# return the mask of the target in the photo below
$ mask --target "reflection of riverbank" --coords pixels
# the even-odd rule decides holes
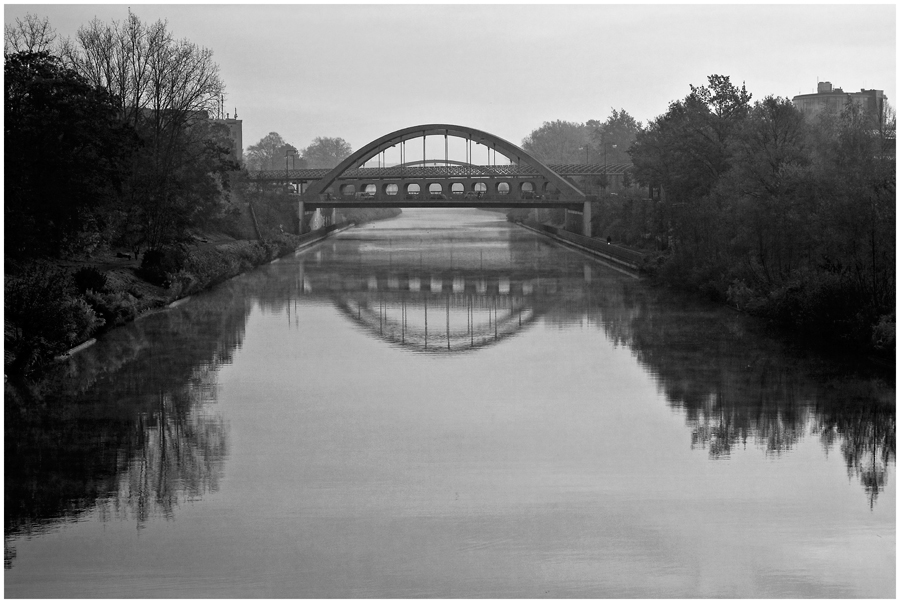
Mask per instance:
[[[491,227],[462,233],[451,228],[424,239],[419,232],[400,228],[358,232],[337,245],[326,246],[297,265],[298,296],[329,298],[373,337],[404,344],[412,340],[424,349],[424,308],[431,307],[433,349],[476,350],[471,306],[497,298],[513,317],[521,307],[552,325],[598,324],[613,342],[632,348],[639,362],[658,379],[671,407],[686,416],[691,446],[707,450],[712,459],[728,457],[735,448],[751,445],[775,456],[794,447],[802,438],[819,437],[826,448],[839,447],[851,474],[861,481],[873,502],[887,480],[887,465],[895,461],[893,385],[868,375],[854,375],[852,368],[816,360],[813,353],[794,352],[761,328],[758,321],[666,291],[649,289],[646,285],[611,277],[608,271],[571,253],[562,253],[540,239],[512,230],[501,230],[497,237]],[[484,332],[497,323],[489,314],[480,324]],[[418,317],[419,330],[409,330],[410,316]],[[519,328],[518,320],[508,322],[512,334]],[[452,240],[465,243],[454,248]],[[845,377],[830,378],[831,372]]]
[[[850,477],[861,481],[872,505],[887,482],[887,467],[895,462],[895,389],[892,375],[874,372],[847,359],[826,358],[811,350],[797,349],[765,330],[758,321],[664,290],[650,289],[626,284],[622,295],[604,309],[603,327],[609,337],[633,350],[638,361],[657,378],[670,406],[683,414],[691,432],[691,446],[707,450],[711,459],[727,458],[736,449],[751,445],[774,457],[792,449],[803,438],[818,437],[827,452],[835,448],[841,451]]]
[[[707,451],[711,459],[728,458],[736,449],[752,446],[775,458],[805,438],[818,438],[826,450],[839,449],[851,477],[862,484],[873,504],[887,483],[887,467],[895,462],[894,384],[878,376],[857,372],[853,367],[820,357],[812,350],[794,350],[765,330],[760,322],[670,291],[651,289],[645,284],[625,279],[573,253],[563,253],[538,237],[490,225],[464,232],[450,228],[423,238],[421,232],[395,228],[357,232],[296,262],[295,294],[300,298],[328,300],[373,338],[412,349],[449,353],[475,351],[491,343],[498,343],[532,323],[517,320],[524,309],[532,319],[560,326],[598,325],[612,342],[630,348],[641,365],[656,377],[671,409],[683,414],[690,433],[688,446]],[[489,308],[479,321],[473,318],[474,307]],[[506,311],[498,316],[493,305]]]
[[[181,501],[199,498],[217,489],[227,450],[227,426],[211,407],[216,401],[216,374],[219,366],[229,363],[234,350],[241,345],[249,304],[244,283],[239,279],[223,284],[215,293],[197,296],[186,305],[146,317],[107,334],[96,345],[70,359],[36,389],[27,390],[6,386],[5,419],[5,556],[8,567],[15,554],[9,539],[48,530],[96,510],[102,518],[129,519],[141,526],[151,517],[172,518]]]

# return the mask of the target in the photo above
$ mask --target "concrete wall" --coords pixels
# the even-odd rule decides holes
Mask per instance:
[[[572,243],[633,269],[638,269],[644,261],[645,254],[639,252],[609,244],[604,240],[585,237],[554,226],[530,221],[526,221],[522,224],[534,230],[541,231],[559,239]]]

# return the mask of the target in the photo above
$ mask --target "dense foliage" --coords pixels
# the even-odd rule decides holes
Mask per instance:
[[[232,154],[228,128],[208,118],[210,106],[224,90],[209,51],[172,38],[163,22],[147,26],[131,14],[127,22],[106,25],[96,21],[78,31],[77,43],[67,42],[53,54],[46,49],[55,37],[46,22],[31,18],[6,29],[5,78],[5,250],[5,371],[15,376],[35,373],[68,349],[147,310],[209,286],[291,250],[298,244],[295,196],[281,186],[252,185]],[[88,262],[99,253],[124,250],[126,259],[141,259],[135,272],[143,284],[112,279]],[[318,139],[305,151],[324,165],[334,165],[351,151],[343,139]],[[297,151],[274,133],[250,149],[273,166],[283,166],[285,150]],[[227,246],[196,245],[206,230],[260,238]],[[355,219],[374,219],[393,212],[383,209],[379,215],[351,216]],[[232,191],[250,210],[232,200]]]
[[[631,161],[628,151],[642,125],[623,109],[619,110],[612,109],[609,117],[603,122],[596,120],[588,120],[585,125],[588,132],[590,151],[588,163],[627,163]]]
[[[336,167],[339,163],[352,154],[352,146],[342,138],[322,137],[316,137],[308,146],[301,150],[288,143],[276,132],[270,132],[255,144],[248,147],[244,160],[247,170],[277,170],[309,168],[313,169],[330,168]]]
[[[587,191],[599,193],[592,216],[592,233],[652,254],[646,270],[668,284],[701,292],[805,335],[859,348],[893,351],[895,315],[895,201],[895,116],[888,106],[875,116],[858,104],[848,103],[841,113],[805,116],[787,99],[770,96],[754,102],[746,87],[733,84],[728,76],[711,75],[704,86],[692,86],[686,98],[672,102],[666,112],[642,126],[624,110],[614,110],[605,121],[590,120],[584,124],[560,121],[546,122],[524,139],[523,146],[547,163],[634,163],[617,190],[610,190],[602,176],[578,183]],[[541,210],[539,219],[577,231],[581,227],[561,210]],[[514,221],[535,217],[523,209],[508,213]]]
[[[588,132],[584,124],[559,120],[546,122],[523,139],[522,148],[530,153],[536,158],[546,164],[568,164],[587,163],[589,151],[586,147],[588,140]]]
[[[224,89],[209,50],[173,38],[162,21],[148,26],[131,13],[126,23],[101,24],[98,20],[79,30],[77,38],[50,49],[56,36],[46,21],[31,17],[6,27],[4,60],[5,116],[5,368],[7,373],[26,374],[42,367],[56,355],[101,331],[133,318],[137,312],[175,296],[171,287],[152,300],[140,300],[142,292],[107,282],[102,273],[90,267],[75,271],[68,267],[106,250],[127,248],[130,258],[149,251],[150,258],[184,246],[198,230],[219,226],[240,214],[228,194],[228,175],[237,168],[227,129],[207,117]],[[168,273],[156,281],[172,281]]]
[[[114,99],[104,88],[91,85],[77,73],[63,66],[59,59],[45,52],[23,52],[5,56],[4,160],[5,176],[5,253],[10,258],[56,255],[93,247],[104,233],[123,186],[137,142],[133,129],[119,119]]]
[[[105,88],[116,101],[120,117],[138,133],[141,143],[123,179],[123,188],[116,214],[118,243],[131,247],[136,253],[144,249],[155,249],[184,238],[190,230],[228,210],[224,174],[238,168],[239,157],[232,157],[227,127],[208,119],[217,109],[224,91],[217,64],[212,61],[212,51],[173,37],[165,22],[145,23],[130,12],[126,21],[108,24],[95,20],[79,29],[75,42],[68,42],[59,49],[63,60],[94,86]]]
[[[619,110],[612,109],[609,117],[605,121],[589,120],[584,124],[559,120],[546,122],[523,139],[522,147],[545,164],[581,164],[610,165],[618,163],[627,163],[631,161],[628,150],[634,142],[641,125],[623,109]],[[582,179],[580,183],[584,190],[591,194],[601,190],[605,191],[609,183],[604,174],[586,179]]]
[[[293,145],[287,144],[277,132],[270,132],[257,143],[248,147],[244,160],[246,169],[251,170],[264,170],[301,169],[307,167],[307,162],[299,156],[299,152]]]
[[[309,168],[331,168],[336,167],[339,163],[352,154],[352,146],[342,138],[326,137],[316,137],[306,148],[302,150],[302,156],[304,160]]]
[[[892,348],[895,299],[895,199],[894,117],[888,114],[874,115],[850,102],[840,114],[824,114],[815,119],[805,118],[788,100],[769,96],[752,104],[750,94],[732,84],[727,76],[713,75],[708,86],[694,87],[685,99],[671,103],[669,109],[639,133],[631,150],[637,178],[642,184],[662,187],[663,195],[645,214],[641,227],[665,251],[657,274],[668,283],[694,288],[810,336],[822,337],[848,344]]]

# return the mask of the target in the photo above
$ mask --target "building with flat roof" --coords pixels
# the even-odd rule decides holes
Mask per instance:
[[[805,115],[809,117],[814,117],[822,113],[839,113],[849,101],[860,106],[879,119],[883,116],[884,103],[887,99],[882,90],[862,89],[858,92],[845,92],[840,88],[834,88],[831,83],[826,81],[818,84],[817,93],[798,95],[792,99],[794,105]]]
[[[233,144],[232,152],[236,161],[242,161],[242,120],[237,119],[237,113],[235,110],[235,117],[231,119],[230,115],[226,114],[226,118],[213,119],[209,120],[214,123],[224,125],[228,128]]]

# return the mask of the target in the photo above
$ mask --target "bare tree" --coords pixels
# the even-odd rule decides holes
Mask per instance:
[[[207,166],[205,157],[219,156],[218,143],[211,145],[208,139],[211,132],[206,125],[208,114],[215,111],[225,91],[212,51],[184,39],[176,40],[163,20],[147,25],[131,12],[124,22],[104,23],[96,19],[79,29],[74,42],[66,41],[62,47],[63,60],[92,84],[109,90],[118,100],[123,119],[134,127],[145,143],[141,152],[135,158],[131,179],[123,193],[129,221],[152,248],[161,245],[189,221],[182,217],[191,214],[191,208],[206,202],[218,192],[206,184],[200,190],[185,179],[191,170],[184,161],[196,161]]]
[[[167,121],[177,124],[185,124],[191,114],[201,111],[214,111],[224,92],[224,85],[219,75],[218,65],[212,61],[212,51],[198,46],[187,40],[175,40],[163,20],[149,25],[144,23],[135,15],[131,12],[125,22],[103,23],[96,19],[78,31],[77,42],[64,45],[64,59],[92,84],[106,88],[119,98],[126,118],[135,126],[140,126],[143,119],[162,120],[157,126]],[[150,111],[164,115],[150,115]]]
[[[55,30],[51,27],[47,18],[41,19],[29,12],[23,19],[16,18],[15,25],[5,25],[4,52],[8,54],[19,52],[43,52],[50,51],[57,38]]]

